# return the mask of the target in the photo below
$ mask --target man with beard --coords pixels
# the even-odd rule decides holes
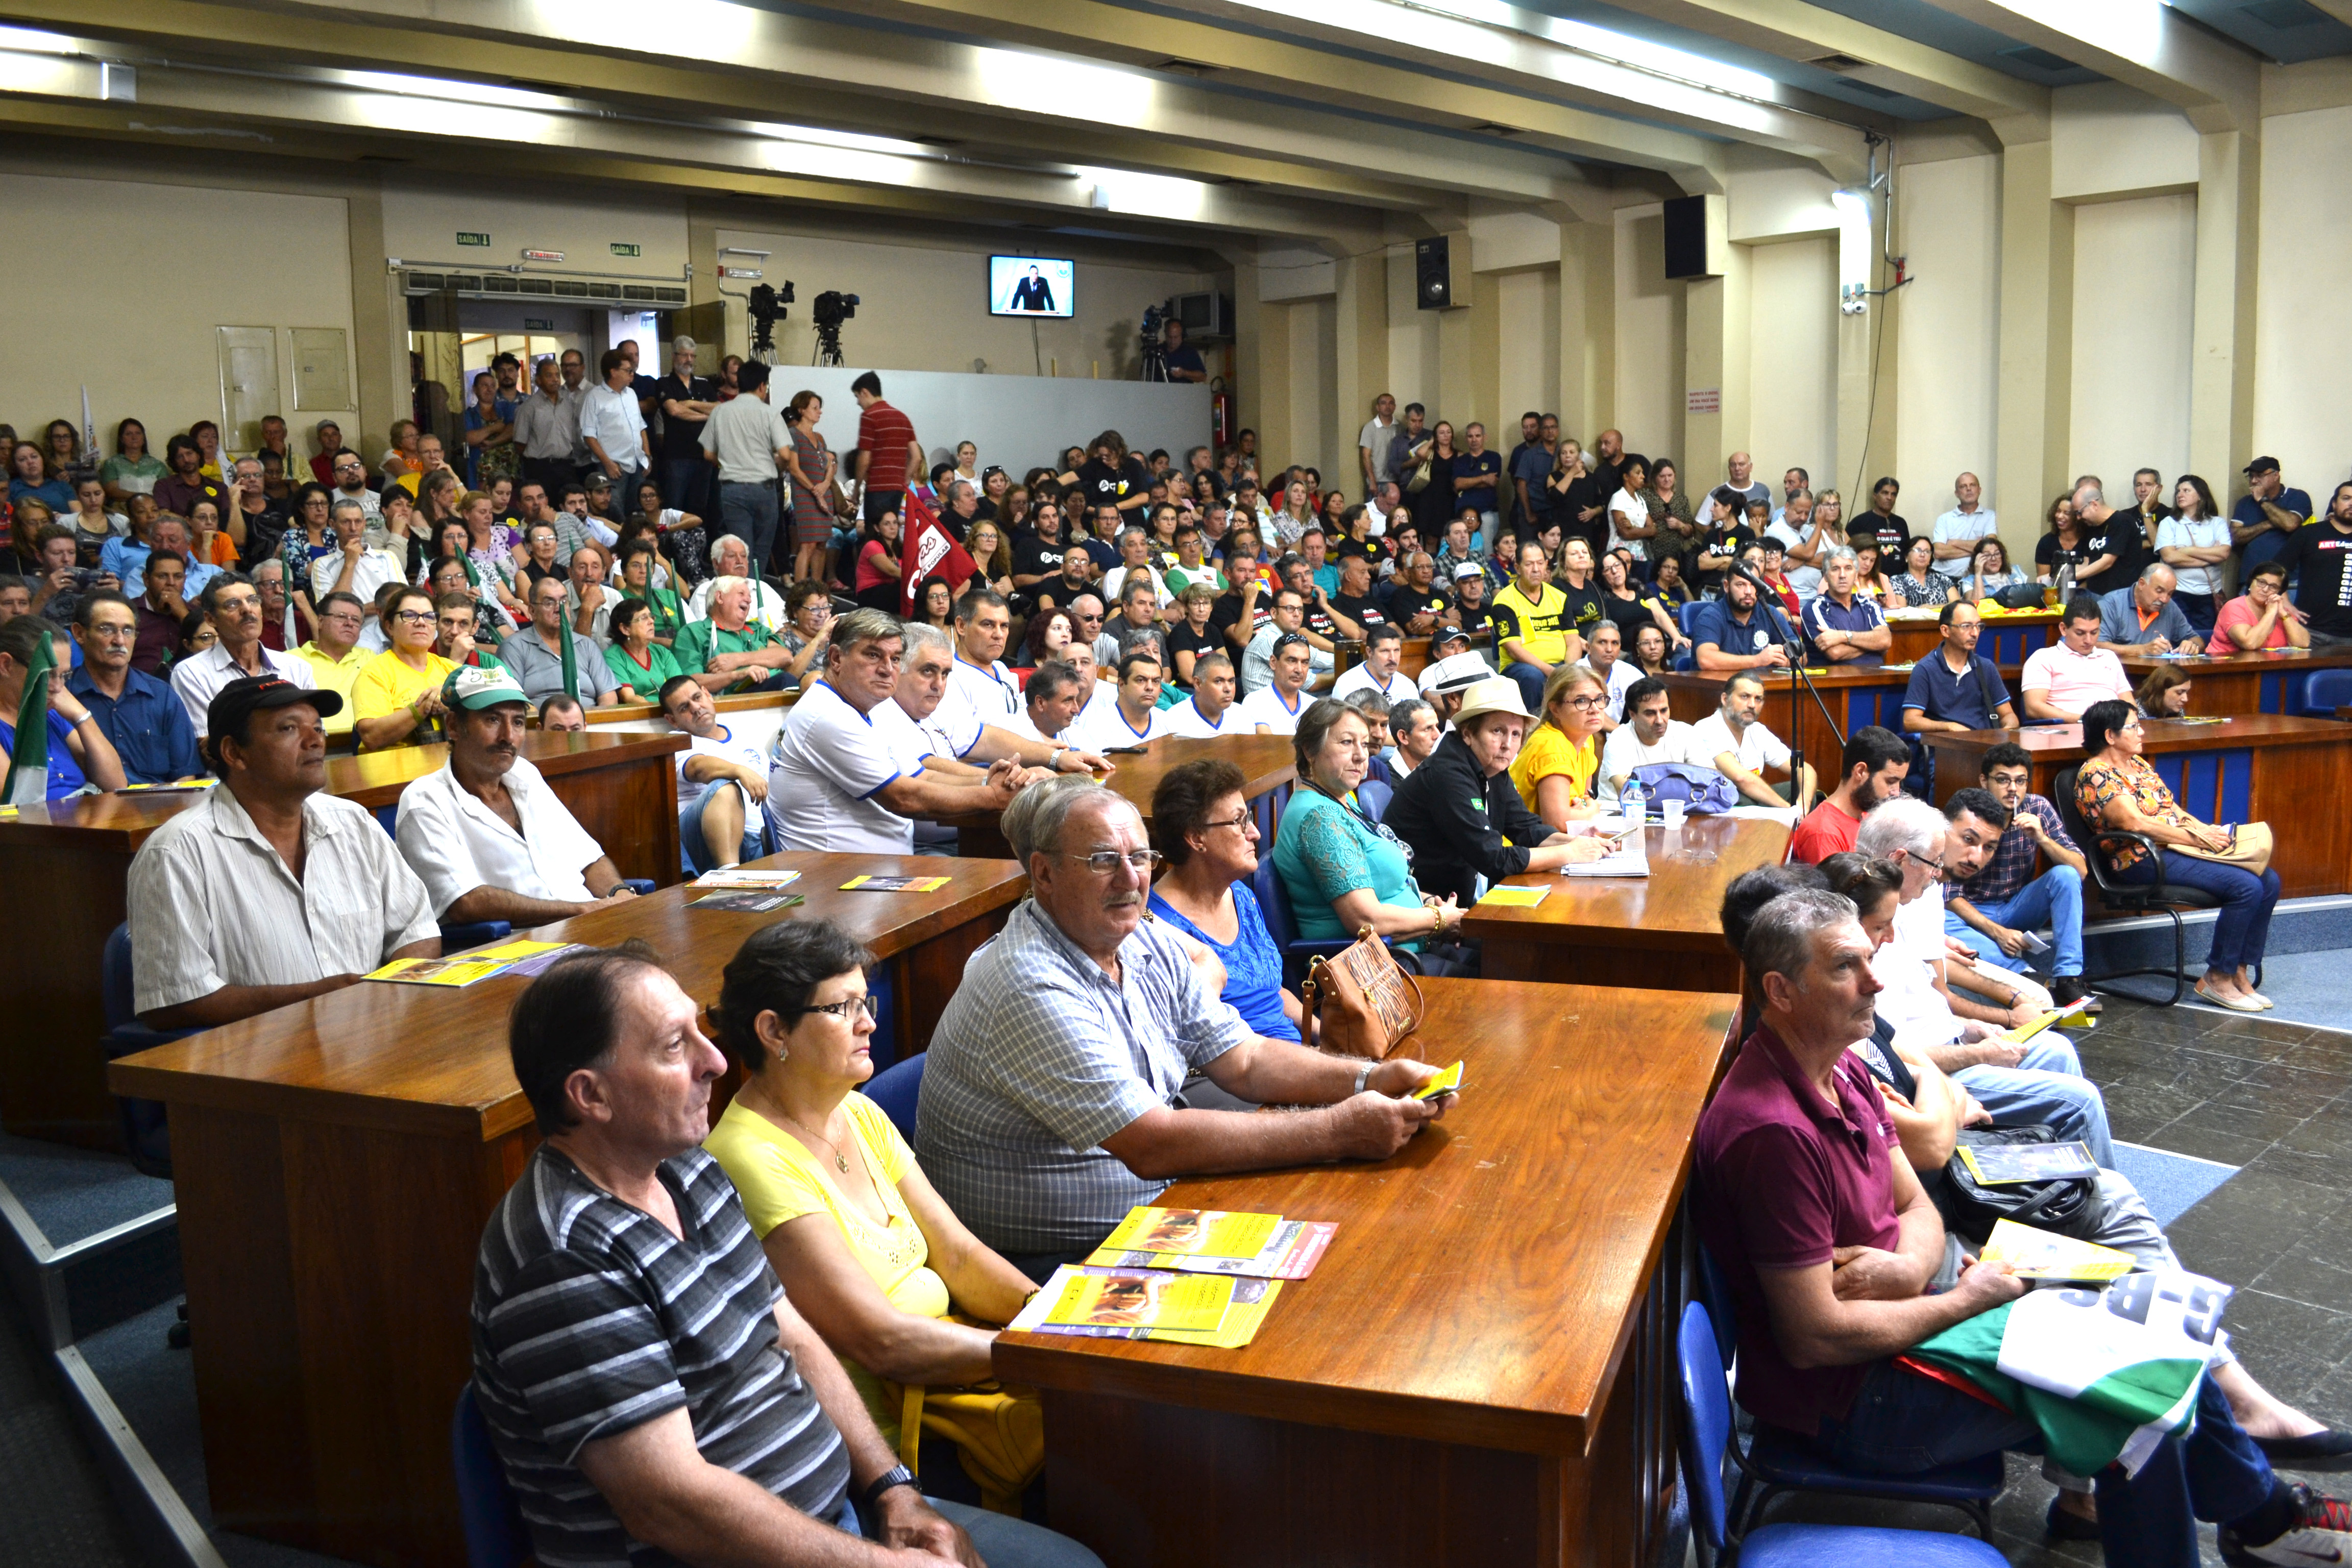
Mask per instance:
[[[1801,822],[1790,839],[1791,859],[1815,865],[1836,853],[1853,849],[1863,817],[1875,805],[1899,793],[1908,770],[1908,748],[1901,737],[1886,728],[1873,725],[1857,728],[1847,740],[1842,755],[1843,776],[1838,785]]]

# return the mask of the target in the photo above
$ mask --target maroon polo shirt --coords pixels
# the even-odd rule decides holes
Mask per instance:
[[[877,399],[861,412],[857,446],[870,455],[866,484],[869,490],[880,492],[904,491],[914,479],[921,477],[911,472],[910,445],[916,437],[910,418],[887,402]]]
[[[1897,1155],[1896,1134],[1866,1068],[1848,1053],[1833,1069],[1840,1102],[1833,1108],[1798,1068],[1769,1026],[1760,1026],[1748,1039],[1698,1125],[1694,1180],[1699,1233],[1727,1277],[1738,1316],[1738,1400],[1760,1421],[1803,1435],[1814,1435],[1822,1418],[1843,1416],[1869,1369],[1869,1364],[1801,1370],[1788,1363],[1773,1334],[1758,1270],[1803,1268],[1829,1262],[1835,1247],[1862,1246],[1894,1251],[1901,1237],[1892,1195],[1892,1160]]]

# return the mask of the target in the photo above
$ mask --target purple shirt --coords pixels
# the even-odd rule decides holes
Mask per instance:
[[[1698,1124],[1693,1184],[1699,1233],[1727,1276],[1738,1316],[1738,1401],[1760,1421],[1805,1436],[1816,1433],[1823,1417],[1843,1417],[1868,1372],[1869,1364],[1800,1370],[1787,1363],[1773,1332],[1758,1271],[1800,1269],[1828,1263],[1835,1247],[1861,1245],[1893,1251],[1901,1238],[1892,1195],[1892,1160],[1897,1136],[1865,1067],[1847,1053],[1833,1070],[1841,1103],[1833,1109],[1801,1072],[1769,1026],[1760,1026],[1748,1039]]]

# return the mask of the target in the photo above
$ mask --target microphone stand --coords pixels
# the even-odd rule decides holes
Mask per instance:
[[[1804,668],[1804,652],[1801,637],[1793,636],[1784,613],[1776,605],[1777,593],[1746,564],[1736,559],[1729,563],[1728,570],[1752,584],[1758,593],[1758,607],[1764,613],[1768,626],[1789,658],[1793,707],[1798,684],[1807,689],[1832,735],[1836,738],[1842,754],[1847,737],[1835,721],[1815,684]],[[1801,749],[1792,747],[1791,792],[1801,784],[1803,757]]]

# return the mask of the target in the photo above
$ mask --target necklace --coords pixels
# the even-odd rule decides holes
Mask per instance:
[[[849,1169],[848,1162],[839,1148],[828,1137],[811,1129],[802,1122],[772,1096],[761,1090],[760,1098],[774,1108],[776,1112],[802,1131],[822,1142],[833,1152],[838,1172],[846,1174]]]

